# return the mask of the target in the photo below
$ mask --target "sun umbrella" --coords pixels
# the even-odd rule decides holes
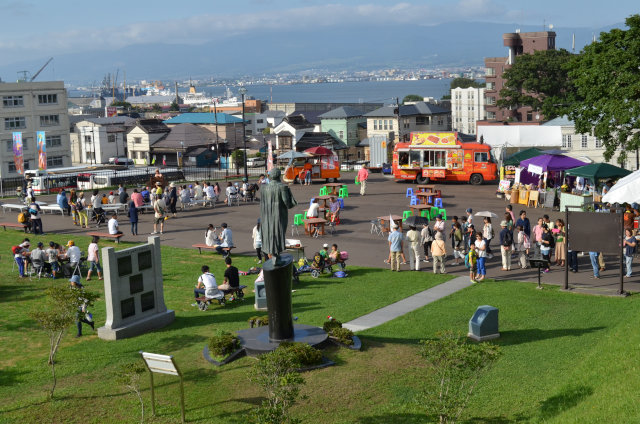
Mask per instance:
[[[331,150],[326,148],[327,147],[319,146],[316,147],[309,148],[304,151],[304,152],[312,155],[319,156],[331,156],[334,154]]]
[[[416,227],[424,225],[428,225],[429,221],[426,217],[412,215],[405,220],[404,223],[405,226],[412,226]]]
[[[521,161],[535,157],[544,153],[536,148],[528,148],[530,149],[523,150],[512,155],[505,159],[503,163],[504,166],[518,166]]]
[[[543,155],[537,156],[520,162],[520,167],[527,169],[530,172],[534,172],[540,174],[544,172],[557,171],[561,171],[587,165],[587,163],[565,155],[557,155],[545,154]]]
[[[495,213],[488,211],[481,211],[476,213],[473,215],[475,216],[487,217],[492,218],[498,218],[498,217]]]
[[[636,171],[620,180],[611,188],[607,194],[603,196],[602,201],[606,203],[629,203],[640,202],[640,171]]]
[[[631,171],[606,163],[597,163],[571,169],[566,172],[567,175],[575,176],[579,176],[595,180],[607,178],[617,178],[629,175]]]
[[[300,158],[309,157],[309,155],[305,153],[297,152],[292,150],[284,153],[279,156],[278,155],[278,159],[293,159]]]

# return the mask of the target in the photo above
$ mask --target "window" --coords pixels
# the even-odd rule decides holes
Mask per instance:
[[[344,136],[344,132],[343,131],[339,131],[339,133],[338,137],[342,140]]]
[[[9,130],[22,128],[26,128],[26,118],[24,117],[11,117],[9,118],[4,118],[5,126],[5,130]]]
[[[40,125],[43,126],[54,126],[59,125],[59,115],[43,115],[45,116],[40,116]]]
[[[417,126],[422,125],[428,125],[428,117],[424,116],[416,116],[416,124]]]
[[[403,118],[403,127],[406,129],[410,128],[410,118]],[[390,123],[390,127],[391,129],[392,122],[391,120]]]
[[[110,143],[115,143],[116,141],[116,135],[114,134],[109,134],[107,138],[107,141]]]
[[[92,152],[87,151],[86,154],[86,160],[87,162],[91,162],[94,161],[94,153]]]
[[[493,111],[487,111],[486,114],[487,119],[490,120],[496,119],[496,113]]]
[[[57,94],[46,94],[42,95],[38,95],[38,103],[41,104],[57,104],[58,102],[57,98]]]
[[[496,74],[495,69],[493,68],[486,68],[485,71],[485,75],[488,76],[495,76]]]
[[[486,97],[485,99],[485,103],[488,105],[495,105],[496,103],[496,98],[494,97]]]
[[[3,96],[3,107],[20,107],[24,106],[23,97],[24,96]]]
[[[562,136],[562,148],[566,148],[567,146],[567,136],[568,135],[564,134]]]
[[[8,165],[8,169],[10,173],[15,173],[16,171],[15,162],[9,162]],[[29,165],[29,161],[24,161],[23,165],[23,169],[26,170],[30,169]]]
[[[91,144],[92,141],[92,137],[89,135],[84,135],[84,142],[87,144]]]
[[[256,123],[259,124],[263,124],[264,122],[264,120],[262,119],[256,119]]]
[[[377,120],[373,120],[373,128],[374,130],[378,130],[378,127]]]
[[[134,144],[141,144],[142,142],[142,141],[141,137],[134,137]]]
[[[61,145],[61,136],[57,135],[53,136],[47,136],[46,139],[46,147],[49,148],[56,147],[60,147]]]
[[[528,111],[526,115],[526,120],[528,121],[532,121],[533,119],[532,111]]]
[[[581,138],[581,148],[586,149],[588,146],[587,135],[582,135]]]
[[[5,140],[6,146],[6,150],[7,152],[11,152],[13,149],[13,142],[10,138],[9,140]]]
[[[567,146],[565,147],[569,148],[572,148],[572,137],[571,135],[567,135]]]
[[[446,162],[446,157],[447,153],[443,150],[433,150],[429,149],[422,152],[423,156],[423,167],[445,168]]]
[[[595,140],[595,147],[599,149],[600,148],[602,148],[602,140],[601,140],[597,138]]]
[[[47,167],[59,167],[63,166],[63,157],[61,156],[49,156],[51,157],[47,157]]]
[[[474,157],[475,162],[487,162],[489,161],[488,154],[487,152],[475,152]]]
[[[486,89],[490,90],[494,90],[495,88],[495,82],[486,82]]]
[[[387,120],[384,120],[384,130],[387,130],[388,128]]]
[[[23,151],[25,150],[29,150],[29,138],[23,138],[22,143],[23,141]],[[25,169],[27,169],[26,166]]]

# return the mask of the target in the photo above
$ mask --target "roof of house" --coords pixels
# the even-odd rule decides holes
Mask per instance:
[[[136,124],[136,119],[126,116],[122,116],[118,115],[118,116],[107,117],[91,118],[87,118],[86,121],[90,122],[96,125],[117,125],[132,126]]]
[[[136,104],[153,104],[155,103],[160,104],[167,103],[171,103],[175,100],[175,96],[153,95],[143,95],[139,96],[131,96],[127,97],[126,101],[132,105]]]
[[[305,120],[310,123],[312,127],[316,124],[320,124],[321,123],[321,119],[319,116],[323,113],[319,111],[304,111],[306,112],[298,111],[297,110],[293,112],[288,116],[300,116],[304,117]]]
[[[144,131],[149,134],[154,133],[165,133],[170,131],[170,128],[165,125],[161,120],[155,119],[140,119],[137,124]]]
[[[558,117],[544,123],[541,125],[548,126],[574,126],[574,122],[569,119],[567,115],[563,115],[563,116]]]
[[[348,146],[329,133],[325,132],[307,132],[297,142],[295,146],[297,151],[302,151],[312,147],[323,146],[335,150],[346,149]]]
[[[219,112],[217,113],[184,113],[164,121],[165,124],[173,125],[185,123],[196,124],[215,124],[224,125],[238,123],[242,123],[242,119],[237,118],[226,113]]]
[[[364,115],[361,111],[349,106],[342,106],[332,110],[319,115],[319,118],[324,119],[345,119],[355,117],[360,117]]]
[[[203,147],[215,143],[216,137],[214,133],[206,129],[190,123],[183,123],[171,128],[169,133],[164,137],[152,144],[152,149],[178,149],[194,147]],[[223,142],[220,138],[218,142]]]
[[[305,115],[299,114],[292,114],[284,118],[287,123],[295,129],[301,129],[312,128],[315,126],[306,119]]]
[[[284,111],[278,110],[267,110],[262,113],[268,118],[283,118],[287,115],[286,114]]]
[[[432,115],[437,114],[450,113],[451,111],[436,105],[424,102],[415,102],[417,103],[406,105],[400,105],[399,110],[399,116],[425,115]],[[384,106],[368,113],[364,114],[365,117],[395,117],[394,111],[397,107],[392,105],[393,106]]]

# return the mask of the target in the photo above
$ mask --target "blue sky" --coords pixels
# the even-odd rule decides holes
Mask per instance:
[[[539,0],[534,2],[519,0],[335,0],[224,0],[149,1],[145,0],[72,1],[68,0],[0,0],[0,57],[9,62],[65,53],[99,49],[114,49],[133,44],[158,41],[195,44],[257,30],[278,31],[283,25],[304,30],[313,25],[326,27],[364,23],[375,25],[382,22],[403,25],[426,25],[451,21],[474,21],[512,23],[519,25],[535,25],[552,24],[556,27],[578,27],[599,28],[622,22],[631,14],[639,12],[637,0],[594,1]]]

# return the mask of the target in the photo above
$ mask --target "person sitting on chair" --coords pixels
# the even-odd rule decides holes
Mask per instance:
[[[318,216],[318,211],[319,207],[318,200],[314,199],[309,208],[307,212],[307,218],[317,218]]]
[[[64,264],[63,269],[65,277],[70,277],[74,272],[77,266],[81,259],[81,252],[78,246],[75,246],[74,240],[69,240],[67,244],[68,249],[66,253],[62,257],[62,259],[68,259],[68,262]]]
[[[239,286],[239,273],[237,268],[232,265],[232,260],[228,255],[225,259],[226,269],[224,273],[224,279],[223,284],[219,285],[217,289],[224,290],[237,289]]]
[[[230,254],[230,250],[225,251],[226,248],[231,248],[233,245],[232,237],[232,233],[225,222],[221,224],[222,230],[219,237],[219,244],[215,244],[214,247],[216,251],[225,257]]]
[[[47,266],[45,252],[42,248],[44,246],[42,242],[38,242],[36,249],[32,250],[30,256],[32,265],[35,270],[43,269],[45,273],[50,271],[50,267]]]
[[[113,235],[122,234],[124,234],[119,229],[119,225],[117,219],[117,214],[115,213],[114,212],[111,218],[108,222],[108,226],[109,234]]]
[[[338,248],[337,244],[332,244],[332,249],[330,253],[329,254],[329,260],[330,264],[338,264],[342,266],[344,266],[344,261],[341,256],[341,254]]]
[[[330,200],[329,212],[329,216],[330,222],[335,222],[338,217],[341,207],[340,209],[340,204],[338,200],[334,197],[331,197]]]
[[[216,281],[214,274],[210,273],[210,269],[207,265],[203,265],[201,269],[202,273],[198,280],[194,290],[194,295],[195,299],[202,296],[212,298],[219,294],[220,294]],[[201,303],[196,299],[196,303],[192,304],[192,306],[197,306]]]

